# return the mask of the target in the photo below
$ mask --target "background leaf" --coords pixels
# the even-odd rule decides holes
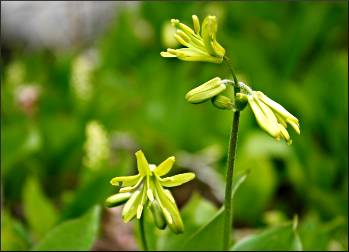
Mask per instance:
[[[262,232],[258,234],[252,235],[243,239],[239,241],[232,247],[231,251],[249,251],[253,250],[266,251],[302,251],[302,246],[301,241],[295,228],[297,220],[295,219],[293,222],[276,227],[273,227]]]
[[[215,216],[199,229],[191,236],[185,242],[183,248],[181,245],[177,245],[184,250],[221,250],[223,245],[222,232],[224,220],[224,207],[221,207],[218,212],[216,212]],[[246,179],[248,175],[249,171],[246,171],[242,173],[235,177],[233,185],[233,190],[232,201],[237,191],[240,186]],[[234,204],[233,207],[234,210]]]
[[[23,189],[24,213],[29,225],[33,235],[34,240],[38,240],[52,228],[56,224],[57,218],[57,211],[53,205],[50,201],[44,194],[36,178],[32,176],[28,178]]]
[[[100,217],[100,206],[95,206],[82,216],[76,219],[66,221],[56,227],[47,234],[32,250],[37,250],[41,251],[50,250],[63,251],[61,250],[79,251],[90,250],[94,242],[97,237]]]

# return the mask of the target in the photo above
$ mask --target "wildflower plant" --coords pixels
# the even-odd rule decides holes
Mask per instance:
[[[190,181],[195,178],[195,174],[190,172],[167,177],[162,177],[170,172],[175,161],[175,157],[171,156],[157,166],[153,164],[149,164],[143,152],[140,150],[135,153],[137,161],[138,174],[130,176],[122,176],[113,178],[110,182],[113,186],[121,187],[118,193],[107,198],[105,202],[106,206],[113,207],[121,205],[125,203],[122,213],[122,217],[125,223],[130,221],[135,218],[142,221],[141,232],[143,229],[143,215],[145,208],[150,208],[155,224],[159,229],[163,229],[169,226],[170,230],[177,234],[184,232],[184,226],[176,203],[171,193],[167,188],[178,186]],[[143,246],[146,247],[145,239],[143,236]]]
[[[185,48],[174,49],[168,48],[167,51],[160,53],[162,57],[171,58],[175,57],[184,61],[192,61],[209,62],[219,64],[224,61],[229,68],[233,78],[231,79],[223,79],[219,77],[215,77],[208,81],[191,90],[185,95],[185,99],[190,103],[195,104],[199,104],[210,100],[217,109],[233,110],[233,119],[229,144],[228,155],[228,163],[226,179],[226,185],[224,205],[224,212],[223,250],[229,250],[232,219],[232,189],[233,173],[235,160],[240,112],[249,104],[259,126],[266,132],[278,141],[283,138],[287,144],[293,143],[286,127],[289,125],[300,135],[300,129],[299,120],[278,103],[269,98],[262,91],[255,91],[249,86],[242,82],[239,82],[233,69],[225,50],[216,40],[217,26],[217,22],[216,17],[210,15],[205,18],[201,27],[197,15],[192,16],[194,30],[176,19],[171,20],[173,26],[177,29],[174,37]]]

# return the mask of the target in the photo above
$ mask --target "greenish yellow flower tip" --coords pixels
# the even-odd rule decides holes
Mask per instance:
[[[224,91],[226,88],[225,82],[223,81],[218,77],[216,77],[197,87],[191,90],[187,93],[185,97],[188,102],[195,104],[201,103],[206,101],[214,97]]]
[[[109,182],[113,185],[122,187],[117,194],[111,196],[106,199],[105,204],[108,207],[118,206],[126,202],[122,212],[122,217],[124,222],[128,222],[135,218],[139,219],[141,218],[145,208],[149,207],[153,215],[155,224],[158,228],[163,229],[168,225],[171,230],[176,233],[181,233],[185,229],[178,209],[174,199],[170,191],[163,187],[172,187],[181,185],[194,179],[196,174],[190,172],[168,177],[161,177],[168,173],[172,168],[175,161],[175,157],[171,156],[158,165],[149,164],[142,151],[140,150],[135,153],[137,164],[139,174],[131,176],[123,176],[114,178]]]
[[[246,106],[248,102],[248,96],[246,94],[242,93],[237,93],[235,97],[235,106],[237,110],[242,111]]]
[[[185,48],[175,49],[168,48],[166,52],[162,52],[159,54],[163,57],[176,57],[181,60],[188,61],[198,61],[216,63],[221,63],[225,54],[225,49],[216,41],[217,25],[216,16],[207,16],[204,20],[200,30],[200,23],[199,18],[195,15],[192,16],[194,30],[182,23],[177,19],[171,19],[171,23],[177,30],[174,36],[179,43]]]
[[[259,91],[253,91],[248,97],[248,102],[253,112],[260,127],[277,140],[284,139],[288,145],[289,144],[293,143],[287,130],[287,124],[290,124],[297,134],[300,134],[300,127],[298,119],[291,114],[283,107],[279,104],[268,97]]]

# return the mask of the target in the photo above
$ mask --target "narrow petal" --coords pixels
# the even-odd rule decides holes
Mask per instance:
[[[291,144],[292,142],[292,141],[288,132],[283,125],[279,124],[279,126],[281,133],[283,137],[287,143],[287,144]]]
[[[177,56],[169,52],[162,52],[159,54],[163,57],[177,57]]]
[[[174,36],[178,43],[183,44],[181,45],[189,47],[188,46],[190,45],[189,42],[188,42],[181,36],[177,34],[174,35]]]
[[[162,186],[167,187],[173,187],[181,185],[194,179],[195,178],[195,174],[190,172],[188,173],[179,174],[174,176],[164,178],[160,178],[160,182]]]
[[[142,192],[142,196],[137,208],[137,219],[140,219],[142,214],[143,209],[147,199],[147,193],[146,195],[147,188],[148,187],[144,186]]]
[[[109,197],[105,200],[105,206],[110,207],[115,207],[120,205],[126,202],[132,195],[132,194],[128,192],[129,193],[118,193],[113,195]]]
[[[296,121],[290,120],[288,118],[287,123],[289,123],[294,130],[295,130],[298,135],[300,134],[300,129],[298,121],[294,122]]]
[[[195,33],[198,34],[199,34],[200,30],[200,26],[199,17],[198,19],[197,15],[192,15],[193,24]]]
[[[287,123],[283,117],[279,114],[277,113],[275,113],[275,115],[277,118],[278,122],[284,126],[286,129],[287,127]]]
[[[137,161],[137,165],[138,169],[140,175],[145,176],[143,175],[148,175],[150,172],[148,163],[145,157],[143,152],[140,150],[135,153]]]
[[[298,121],[298,119],[290,113],[282,106],[278,103],[274,101],[265,95],[260,91],[255,92],[257,93],[258,97],[270,107],[286,119],[287,118],[291,118],[296,121]]]
[[[199,61],[217,63],[221,63],[222,61],[222,59],[210,55],[204,51],[191,47],[189,48],[184,48],[176,49],[176,54],[179,59],[186,61]]]
[[[275,129],[275,126],[270,124],[269,120],[268,119],[256,101],[253,96],[249,96],[248,100],[251,108],[255,116],[256,120],[260,127],[272,136],[274,137],[278,137],[280,132],[278,128]]]
[[[154,183],[156,187],[156,192],[155,196],[157,201],[158,201],[159,205],[162,210],[168,225],[173,232],[179,234],[177,233],[182,233],[184,230],[184,226],[178,209],[176,204],[170,200],[164,191],[159,182],[156,178],[154,182]]]
[[[175,204],[176,204],[175,200],[172,194],[168,189],[164,189],[165,194],[166,194],[170,201],[174,203]]]
[[[175,161],[175,157],[173,156],[171,156],[164,161],[154,169],[154,174],[155,172],[158,176],[162,176],[165,175],[171,170],[173,165]]]
[[[130,176],[123,176],[115,177],[109,182],[113,185],[118,186],[131,186],[135,185],[138,181],[140,177],[140,174],[136,175]]]
[[[152,202],[154,201],[154,197],[153,193],[154,187],[151,183],[150,181],[150,177],[148,175],[147,178],[147,196],[151,203]]]
[[[122,213],[122,217],[125,223],[129,222],[131,220],[136,216],[137,212],[137,208],[141,200],[141,196],[142,196],[141,192],[138,190],[133,193],[131,197],[126,203],[123,209]]]
[[[124,192],[130,192],[136,190],[137,188],[143,180],[144,177],[139,177],[139,179],[136,184],[135,184],[132,186],[125,187],[121,188],[119,192],[123,193]]]

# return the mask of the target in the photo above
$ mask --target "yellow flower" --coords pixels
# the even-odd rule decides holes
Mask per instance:
[[[164,178],[162,176],[166,175],[171,169],[175,161],[175,157],[170,157],[157,166],[148,163],[142,151],[138,151],[135,153],[137,161],[138,175],[117,177],[114,178],[109,182],[113,185],[122,187],[117,194],[113,195],[106,199],[106,206],[111,207],[119,205],[126,202],[122,212],[122,217],[125,222],[128,222],[134,218],[140,219],[144,208],[149,205],[154,217],[155,222],[158,227],[164,229],[167,224],[173,232],[178,233],[183,232],[184,228],[180,214],[175,201],[170,191],[162,187],[172,187],[181,185],[195,178],[195,173],[186,173]]]
[[[204,20],[201,27],[201,34],[200,31],[200,23],[198,18],[196,15],[192,15],[194,30],[182,23],[176,19],[171,20],[172,23],[177,29],[175,36],[176,40],[187,48],[174,49],[168,48],[166,52],[161,52],[161,57],[176,57],[179,59],[186,61],[199,61],[217,63],[221,63],[225,54],[225,49],[218,43],[216,39],[217,25],[216,16],[207,16]]]
[[[286,129],[288,124],[300,135],[300,128],[298,119],[291,114],[283,107],[279,104],[268,97],[259,91],[252,91],[249,95],[241,94],[248,97],[248,102],[256,118],[258,125],[277,140],[284,139],[290,145],[292,141],[288,132]]]

